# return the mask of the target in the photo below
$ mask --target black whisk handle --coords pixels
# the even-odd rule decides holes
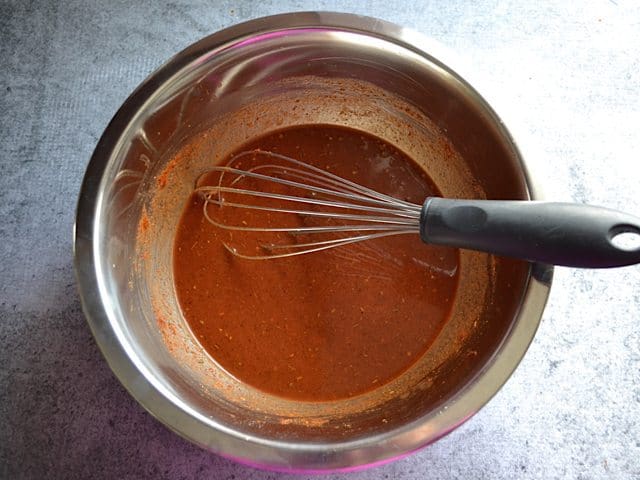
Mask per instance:
[[[640,218],[610,209],[579,204],[527,201],[477,200],[457,200],[431,197],[426,200],[422,209],[420,221],[420,232],[422,240],[428,243],[482,251],[499,255],[556,265],[583,268],[601,268],[625,266],[640,263]],[[633,234],[636,241],[629,249],[612,240],[620,234]]]

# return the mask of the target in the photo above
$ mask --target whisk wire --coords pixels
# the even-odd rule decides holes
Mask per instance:
[[[303,197],[251,190],[229,187],[201,187],[197,190],[206,197],[216,193],[230,193],[248,196],[258,197],[298,203],[344,209],[381,213],[387,213],[391,215],[410,218],[419,218],[420,210],[401,210],[377,207],[327,200],[316,198]],[[221,206],[232,206],[231,202],[222,199],[215,201],[210,198],[206,199],[210,203],[215,203]],[[270,210],[274,211],[277,209],[273,208]],[[341,218],[344,215],[340,214]]]
[[[272,176],[224,166],[216,166],[209,169],[210,172],[218,172],[235,174],[243,177],[247,177],[259,180],[263,180],[285,186],[297,188],[313,193],[318,193],[328,195],[339,198],[366,203],[373,205],[388,206],[388,201],[357,194],[343,192],[315,186]],[[241,193],[246,194],[250,193],[256,196],[277,198],[284,199],[276,194],[267,192],[246,190],[229,187],[225,187],[219,186],[205,186],[197,187],[195,191],[206,193],[226,192]],[[400,210],[405,210],[411,212],[419,212],[421,207],[414,204],[408,204]],[[290,196],[289,201],[308,201],[309,199],[305,197],[296,197]],[[355,208],[356,205],[350,204],[345,208]]]
[[[333,193],[337,192],[360,195],[374,199],[383,201],[387,204],[395,205],[412,209],[415,205],[380,193],[359,185],[351,185],[344,182],[348,181],[338,178],[338,182],[332,178],[310,173],[303,170],[292,167],[284,167],[277,165],[270,164],[268,165],[260,165],[247,170],[247,172],[254,172],[258,170],[264,170],[271,169],[275,172],[269,176],[279,175],[275,178],[290,178],[307,182],[311,182],[316,186],[333,189]],[[230,184],[231,186],[242,180],[243,176],[239,176]]]
[[[341,239],[337,239],[321,242],[313,242],[302,244],[287,245],[269,244],[261,244],[262,247],[268,251],[272,251],[280,249],[293,249],[297,247],[304,248],[304,250],[282,253],[283,254],[271,253],[264,255],[249,255],[243,254],[226,242],[223,242],[224,247],[235,256],[240,258],[253,260],[260,259],[271,259],[292,257],[325,250],[373,239],[397,235],[408,234],[414,234],[415,230],[396,230],[396,231],[352,237]]]
[[[294,214],[309,217],[338,218],[342,220],[355,220],[373,222],[382,222],[400,225],[415,225],[415,217],[400,218],[396,218],[389,216],[380,216],[324,212],[320,211],[288,209],[276,207],[271,207],[231,202],[224,200],[214,200],[210,198],[206,198],[207,203],[225,207],[241,208],[252,210],[257,210],[273,212]],[[314,204],[319,204],[326,205],[326,202],[314,202]],[[276,198],[271,196],[268,198]],[[242,193],[249,193],[245,191]]]
[[[279,234],[288,234],[285,243],[258,243],[268,254],[244,254],[227,242],[222,245],[237,257],[248,259],[269,259],[290,257],[334,248],[368,240],[396,235],[419,233],[421,206],[383,194],[287,156],[273,152],[258,150],[241,152],[233,157],[225,166],[214,166],[206,173],[219,172],[217,185],[196,186],[196,190],[204,200],[203,213],[208,222],[224,230]],[[288,214],[329,223],[309,226],[265,226],[229,224],[210,215],[209,208],[212,204],[221,208],[231,208],[281,214]],[[236,167],[244,157],[262,155],[271,159],[270,163],[257,165],[245,170]],[[296,235],[318,235],[317,240],[298,242]],[[242,180],[251,181],[267,188],[248,188],[240,184]],[[301,193],[295,194],[280,193],[272,191],[275,187]],[[285,162],[282,166],[274,161]],[[234,198],[225,198],[226,193]],[[336,238],[326,238],[332,234]]]
[[[283,161],[302,168],[299,172],[312,172],[308,178],[310,180],[316,180],[323,177],[333,181],[333,185],[351,189],[354,192],[384,201],[386,203],[390,203],[399,205],[403,205],[410,208],[415,208],[415,204],[390,196],[351,181],[322,169],[285,155],[269,151],[257,149],[257,150],[241,152],[237,154],[228,162],[227,166],[231,165],[236,161],[246,156],[259,154]],[[284,170],[288,167],[275,165]],[[259,164],[255,169],[261,167]],[[253,169],[249,169],[248,172],[252,171]]]

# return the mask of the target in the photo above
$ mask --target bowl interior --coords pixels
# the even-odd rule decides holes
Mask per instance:
[[[437,416],[461,399],[461,392],[480,381],[519,318],[518,312],[531,274],[527,263],[471,252],[461,252],[460,281],[451,319],[425,357],[397,380],[364,395],[343,401],[318,403],[296,402],[273,397],[240,383],[219,368],[195,340],[181,314],[173,288],[172,251],[175,227],[198,175],[255,136],[294,125],[320,123],[347,126],[377,135],[409,154],[423,166],[445,196],[464,198],[528,199],[529,193],[517,150],[498,119],[471,87],[438,61],[403,44],[355,30],[325,27],[287,29],[240,37],[214,46],[200,42],[150,79],[129,101],[129,112],[109,127],[113,146],[100,183],[95,218],[94,254],[101,301],[107,314],[109,327],[140,374],[140,381],[159,391],[198,425],[197,431],[173,421],[169,412],[153,412],[175,430],[201,444],[230,455],[250,458],[257,463],[305,463],[305,458],[275,460],[265,452],[242,450],[224,444],[231,437],[276,448],[304,445],[336,452],[349,442],[365,441],[389,449],[384,440],[399,432],[412,430],[415,436],[377,456],[397,454],[438,437],[465,419],[464,415],[442,426]],[[462,411],[469,415],[480,406],[472,403]],[[340,463],[363,463],[355,457]]]

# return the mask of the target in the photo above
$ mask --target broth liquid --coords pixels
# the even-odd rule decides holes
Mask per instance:
[[[194,193],[187,204],[178,226],[174,248],[174,270],[175,286],[182,312],[197,340],[224,369],[241,381],[268,393],[296,400],[323,401],[342,399],[367,392],[398,377],[420,358],[430,346],[448,319],[457,286],[459,257],[457,249],[425,245],[416,234],[382,238],[290,258],[266,260],[248,260],[235,257],[221,243],[244,233],[223,230],[209,223],[203,216],[203,200]],[[367,134],[342,127],[319,125],[295,126],[260,138],[244,146],[241,150],[261,149],[287,155],[383,193],[421,205],[427,196],[439,196],[440,192],[424,172],[406,155],[388,143]],[[246,211],[244,215],[261,215],[265,214]]]

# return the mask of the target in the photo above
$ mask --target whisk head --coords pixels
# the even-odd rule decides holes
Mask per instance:
[[[202,184],[202,175],[196,185],[196,191],[204,201],[203,214],[207,221],[220,228],[232,232],[242,232],[241,238],[232,234],[230,240],[223,243],[227,250],[239,257],[249,259],[269,259],[295,256],[334,248],[377,238],[408,234],[419,234],[421,206],[378,192],[296,159],[272,151],[252,150],[235,154],[226,165],[212,167],[205,175],[209,184]],[[248,237],[255,247],[246,254],[238,244],[242,244],[246,250]]]

